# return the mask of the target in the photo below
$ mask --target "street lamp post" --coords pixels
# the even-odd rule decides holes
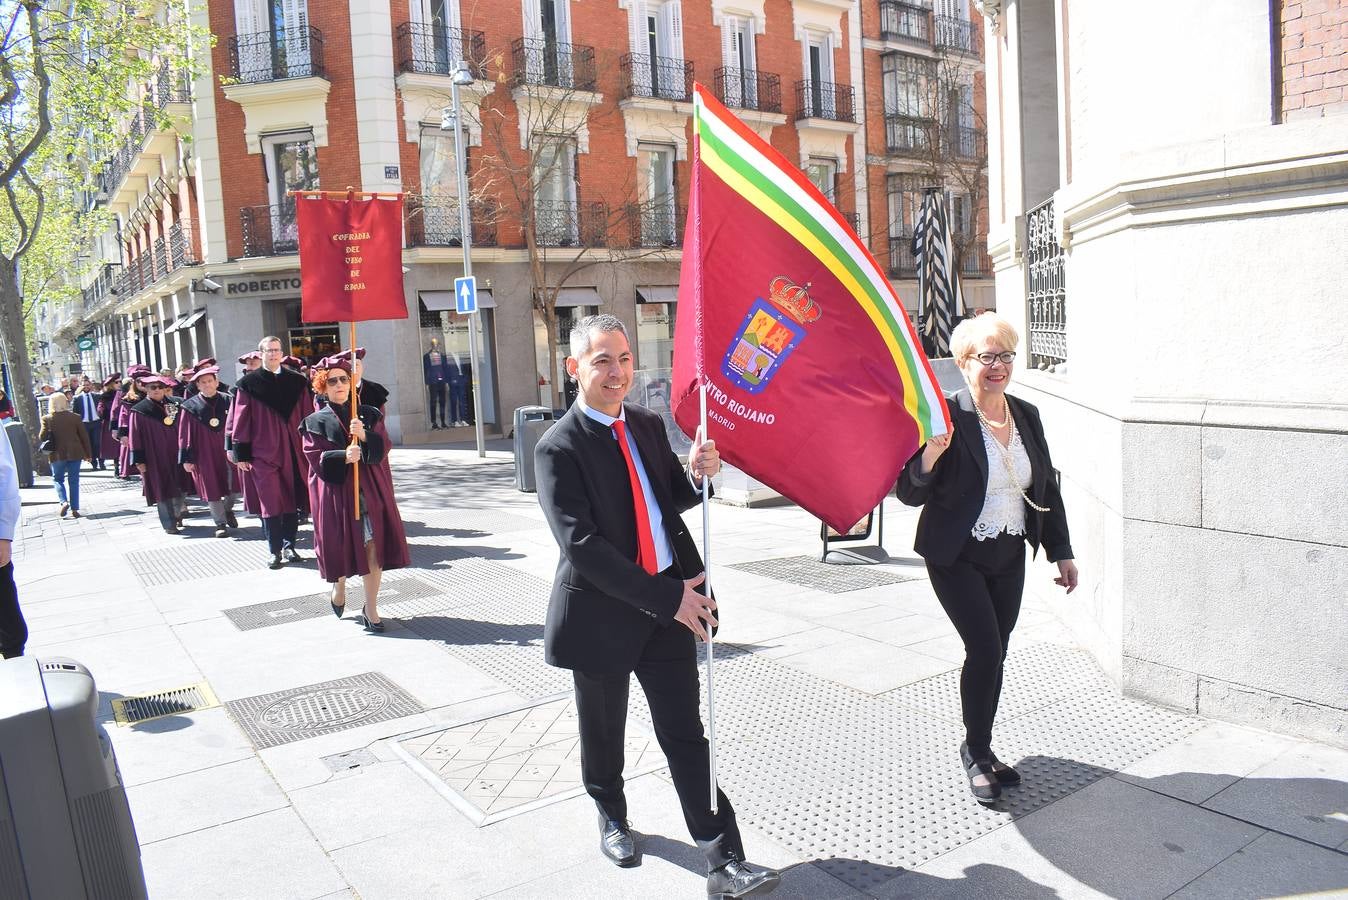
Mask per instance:
[[[460,210],[461,242],[463,254],[463,273],[465,277],[472,276],[471,251],[470,213],[460,94],[460,87],[470,85],[475,81],[466,62],[459,60],[451,79],[452,106],[442,110],[441,131],[446,130],[451,120],[453,124],[456,170]],[[470,354],[476,445],[479,457],[485,457],[485,446],[480,387],[478,353],[478,313],[475,309],[469,316]]]

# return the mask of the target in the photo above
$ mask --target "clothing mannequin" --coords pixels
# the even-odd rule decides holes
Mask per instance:
[[[447,390],[450,379],[449,368],[438,338],[432,337],[430,341],[431,347],[423,357],[423,365],[424,381],[428,388],[431,425],[431,431],[449,427],[446,418]]]

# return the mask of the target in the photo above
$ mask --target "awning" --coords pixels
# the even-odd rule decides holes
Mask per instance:
[[[597,306],[602,304],[596,287],[573,287],[571,288],[563,288],[558,292],[555,305],[559,307]]]
[[[162,328],[160,333],[166,335],[175,332],[181,328],[191,314],[185,314],[178,317],[170,324]]]
[[[647,303],[673,303],[678,301],[678,286],[637,286],[636,290],[640,298],[640,302]]]
[[[186,329],[193,326],[202,318],[206,315],[206,309],[199,309],[187,316],[186,320],[177,325],[178,330]]]
[[[429,312],[448,311],[456,311],[455,293],[451,290],[444,291],[420,291],[419,296],[421,301]],[[491,290],[479,288],[476,293],[479,309],[496,307]]]

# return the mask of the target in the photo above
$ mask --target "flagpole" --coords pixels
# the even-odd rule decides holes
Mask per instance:
[[[718,811],[715,697],[713,674],[714,650],[714,634],[710,626],[707,630],[706,674],[708,709],[709,776],[710,810],[715,815]],[[706,596],[713,597],[711,574],[711,560],[709,530],[709,477],[704,473],[701,480],[704,581],[703,585]],[[705,380],[700,385],[700,424],[699,433],[704,443],[707,438],[707,386]]]
[[[350,323],[350,340],[349,344],[352,367],[350,378],[350,399],[351,421],[353,423],[358,419],[358,408],[355,376],[356,358],[356,323],[353,319]],[[358,522],[361,518],[361,510],[359,480],[360,482],[360,471],[359,460],[353,464],[354,519]]]

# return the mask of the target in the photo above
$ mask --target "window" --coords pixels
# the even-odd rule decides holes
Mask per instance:
[[[904,54],[892,53],[882,56],[882,75],[883,97],[886,113],[917,118],[926,118],[930,116],[929,93],[934,74],[933,61]]]
[[[638,184],[642,246],[672,246],[677,242],[674,173],[675,148],[671,146],[647,144],[638,144]]]
[[[458,181],[453,134],[430,127],[422,127],[420,153],[421,190],[424,195],[456,200],[458,196]]]
[[[838,165],[836,160],[811,157],[808,162],[806,169],[807,177],[824,195],[831,203],[836,203],[837,173]]]
[[[657,373],[664,378],[646,384],[645,397],[641,400],[649,407],[658,408],[662,399],[665,407],[669,407],[669,386],[668,377],[672,364],[676,303],[639,303],[636,307],[636,330],[638,350],[638,361],[642,370],[662,370]]]
[[[631,90],[635,95],[681,100],[686,99],[688,88],[684,69],[680,0],[631,0],[629,7],[629,46],[632,56],[630,63]]]
[[[890,237],[911,237],[915,223],[920,212],[925,190],[932,185],[928,177],[910,173],[890,175],[887,182],[887,195],[890,224]]]
[[[727,70],[723,83],[724,102],[733,107],[757,109],[757,84],[753,19],[747,17],[726,15],[723,19],[722,30],[722,45],[723,64]]]
[[[600,307],[593,305],[569,306],[558,305],[556,309],[556,368],[550,377],[546,374],[549,369],[549,352],[545,325],[540,311],[534,310],[535,343],[539,388],[539,404],[549,408],[553,407],[552,389],[554,383],[560,386],[562,406],[569,408],[576,398],[578,391],[578,384],[566,374],[565,360],[570,353],[570,332],[574,324],[582,318],[597,314]]]
[[[567,139],[538,134],[535,139],[541,142],[535,161],[535,193],[534,212],[536,223],[536,234],[539,242],[547,246],[568,246],[577,242],[579,235],[578,209],[576,201],[575,150],[573,142]]]
[[[290,191],[312,190],[319,188],[318,162],[312,135],[307,132],[265,136],[261,139],[268,183],[273,253],[294,252],[297,248],[298,233],[295,217],[295,198],[289,195]]]
[[[808,116],[837,119],[837,102],[834,85],[832,42],[829,34],[810,33],[805,46],[804,68],[807,84],[807,92],[801,101],[807,105]]]

